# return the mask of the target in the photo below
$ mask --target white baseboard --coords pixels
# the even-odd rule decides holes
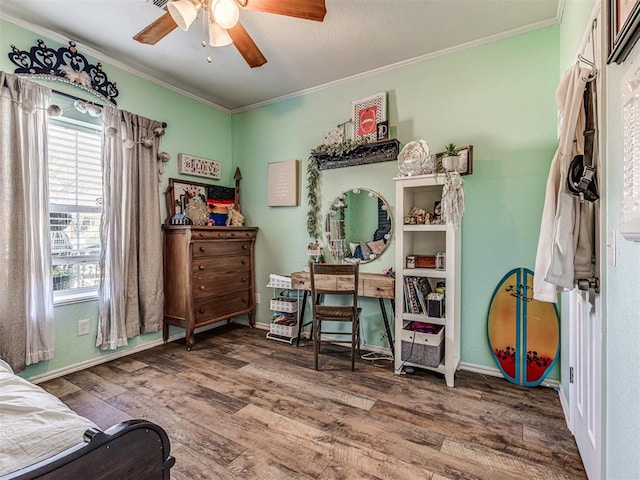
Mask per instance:
[[[43,374],[27,378],[32,383],[37,384],[92,367],[101,364],[164,344],[163,338],[156,339],[158,340],[151,341],[125,349],[74,364],[58,369],[49,371]],[[193,333],[198,333],[220,327],[225,324],[219,323],[195,329]],[[167,342],[171,342],[180,339],[185,338],[185,332],[183,331],[169,336]]]
[[[566,403],[566,399],[564,395],[561,386],[557,389],[562,409],[565,420],[569,430],[573,435],[573,430],[571,422],[569,405]]]
[[[461,362],[460,365],[460,369],[472,372],[495,377],[504,378],[502,374],[498,368],[489,367]],[[541,383],[541,386],[557,389],[560,384],[558,380],[546,380]]]

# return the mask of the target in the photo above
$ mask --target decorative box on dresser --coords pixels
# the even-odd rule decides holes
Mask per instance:
[[[254,247],[257,231],[257,227],[223,227],[164,225],[164,279],[165,299],[163,337],[166,342],[170,325],[185,328],[186,344],[190,350],[194,344],[194,329],[224,320],[230,321],[232,317],[247,314],[252,327],[255,323],[254,274]]]

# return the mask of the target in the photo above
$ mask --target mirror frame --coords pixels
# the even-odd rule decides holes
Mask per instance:
[[[324,233],[327,246],[327,251],[331,256],[335,263],[343,263],[358,262],[362,264],[368,263],[378,259],[387,249],[391,241],[393,235],[394,225],[392,212],[389,204],[378,192],[366,187],[356,187],[340,193],[330,204],[329,208],[324,217],[325,221]],[[363,193],[377,200],[378,205],[377,209],[378,217],[378,226],[373,235],[380,230],[380,215],[385,212],[389,224],[387,232],[379,239],[384,241],[384,246],[378,253],[372,252],[373,257],[362,259],[353,257],[350,247],[348,238],[332,238],[331,219],[337,214],[338,210],[344,206],[343,202],[349,193],[356,194]],[[368,245],[376,241],[372,238],[365,243]]]

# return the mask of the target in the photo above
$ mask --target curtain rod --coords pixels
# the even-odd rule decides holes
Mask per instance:
[[[84,99],[71,94],[54,89],[52,89],[53,92],[59,95],[69,98],[73,100],[76,100],[87,101]],[[105,106],[99,103],[91,102],[89,102],[95,105],[100,107],[104,107]],[[163,128],[167,128],[167,123],[165,122],[161,122],[161,124]]]

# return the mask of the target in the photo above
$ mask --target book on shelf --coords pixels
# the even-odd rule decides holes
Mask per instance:
[[[406,311],[409,313],[418,314],[427,314],[427,297],[433,291],[427,278],[421,277],[408,276],[404,278],[404,287]]]

